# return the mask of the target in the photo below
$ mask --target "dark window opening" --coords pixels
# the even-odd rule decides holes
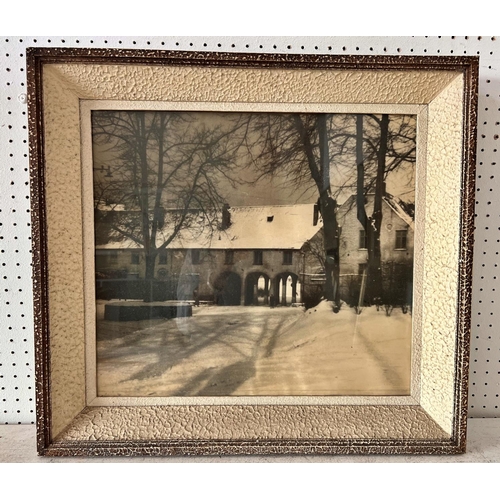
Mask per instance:
[[[396,233],[396,241],[395,248],[398,249],[406,249],[407,247],[407,230],[397,230]]]
[[[167,263],[167,253],[165,252],[160,252],[159,255],[159,265],[166,265]]]
[[[254,265],[262,265],[263,263],[263,251],[261,250],[255,250],[254,253]]]
[[[200,250],[191,250],[191,263],[195,265],[199,264],[200,262]]]
[[[225,263],[226,265],[230,265],[234,264],[234,251],[232,250],[226,250],[225,255]]]
[[[290,250],[286,250],[284,251],[283,252],[283,265],[291,265],[293,261],[293,252]]]
[[[274,216],[267,216],[267,222],[272,222],[274,218]]]
[[[367,268],[367,264],[365,263],[359,263],[358,266],[358,273],[359,275],[363,275]]]
[[[131,256],[131,264],[135,265],[139,264],[140,260],[140,255],[137,253],[132,253]]]
[[[359,231],[359,249],[367,249],[368,247],[368,240],[367,235],[365,230],[364,229]]]

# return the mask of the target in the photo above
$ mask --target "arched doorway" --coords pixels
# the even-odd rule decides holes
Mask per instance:
[[[271,286],[271,280],[267,274],[260,272],[249,273],[246,279],[245,296],[245,305],[269,305],[269,298]]]
[[[301,301],[301,284],[296,274],[288,272],[284,272],[277,275],[275,279],[275,286],[274,293],[278,305],[288,306]]]
[[[227,271],[220,274],[214,283],[214,289],[215,301],[217,305],[240,305],[241,297],[241,291],[242,281],[240,276],[236,273],[229,271]]]

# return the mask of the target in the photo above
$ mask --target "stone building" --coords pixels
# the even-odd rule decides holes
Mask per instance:
[[[385,300],[410,301],[411,286],[413,266],[414,244],[414,230],[413,207],[388,193],[383,196],[382,211],[382,223],[380,235],[383,287],[387,295],[393,295]],[[345,201],[339,209],[337,216],[338,222],[341,229],[339,247],[340,277],[340,293],[343,300],[352,303],[359,293],[360,282],[367,265],[368,253],[366,236],[363,227],[357,218],[356,197],[353,195]],[[365,199],[365,209],[367,214],[373,213],[374,194],[369,194]]]
[[[225,207],[221,219],[222,225],[215,229],[200,224],[183,229],[157,257],[155,269],[155,287],[165,291],[164,298],[172,299],[208,301],[223,305],[290,305],[302,302],[308,291],[304,287],[303,275],[311,273],[305,268],[307,261],[303,248],[305,243],[321,230],[321,223],[314,223],[314,204],[298,204],[281,206]],[[134,281],[139,285],[145,274],[145,262],[144,253],[140,246],[129,239],[114,237],[104,243],[96,240],[97,291],[108,290],[108,298],[121,294],[122,298],[140,298],[140,286],[134,286]],[[157,237],[157,248],[169,234],[168,222]]]
[[[290,305],[298,303],[313,305],[321,299],[325,282],[322,222],[313,204],[225,207],[215,228],[200,222],[191,224],[180,232],[156,258],[154,287],[159,300],[173,299],[206,301],[222,305]],[[411,206],[386,193],[382,203],[383,219],[380,235],[384,286],[402,300],[410,300],[413,259],[414,224]],[[106,298],[142,298],[144,294],[145,259],[143,249],[131,239],[115,236],[108,238],[96,238],[96,263],[97,295]],[[337,219],[340,229],[339,245],[340,291],[341,299],[351,304],[355,303],[359,294],[361,279],[367,263],[367,248],[364,230],[357,219],[355,196],[351,196],[338,208]],[[157,236],[157,248],[172,233],[168,221]],[[366,197],[366,212],[371,215],[373,208],[373,194]],[[108,227],[106,235],[113,233]]]

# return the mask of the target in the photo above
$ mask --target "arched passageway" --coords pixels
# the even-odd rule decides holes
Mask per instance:
[[[296,274],[288,272],[281,273],[276,276],[274,286],[274,295],[276,298],[277,305],[288,306],[301,301],[301,284]]]
[[[246,279],[245,292],[245,305],[269,305],[269,299],[271,288],[271,280],[267,274],[260,272],[249,273]]]
[[[236,273],[227,271],[220,274],[214,283],[214,289],[215,301],[217,305],[240,305],[241,297],[242,278]]]

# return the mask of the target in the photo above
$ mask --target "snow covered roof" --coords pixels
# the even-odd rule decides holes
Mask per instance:
[[[107,204],[101,201],[97,203],[97,210],[104,211],[102,212],[119,211],[125,211],[125,206],[122,204]]]
[[[410,207],[399,198],[386,192],[382,199],[390,209],[404,221],[410,228],[414,229],[414,216],[410,209]],[[340,213],[339,222],[340,224],[342,219],[349,210],[356,210],[356,195],[351,195],[339,208]],[[374,194],[372,193],[367,194],[369,208],[370,212],[373,208],[373,202]]]
[[[231,225],[225,230],[212,230],[209,224],[199,223],[191,223],[189,228],[182,229],[168,245],[169,249],[205,248],[218,249],[299,249],[322,228],[321,219],[317,225],[313,225],[314,209],[314,204],[300,204],[298,205],[264,206],[242,206],[229,208]],[[129,238],[120,237],[114,230],[105,244],[96,245],[96,249],[132,249],[141,247]],[[167,221],[161,231],[158,232],[156,246],[158,247],[172,234],[172,224],[168,224],[168,216]]]
[[[389,206],[403,221],[407,223],[410,228],[414,229],[414,220],[412,215],[408,212],[408,208],[404,202],[398,198],[388,193],[386,193],[383,198],[383,199]]]

